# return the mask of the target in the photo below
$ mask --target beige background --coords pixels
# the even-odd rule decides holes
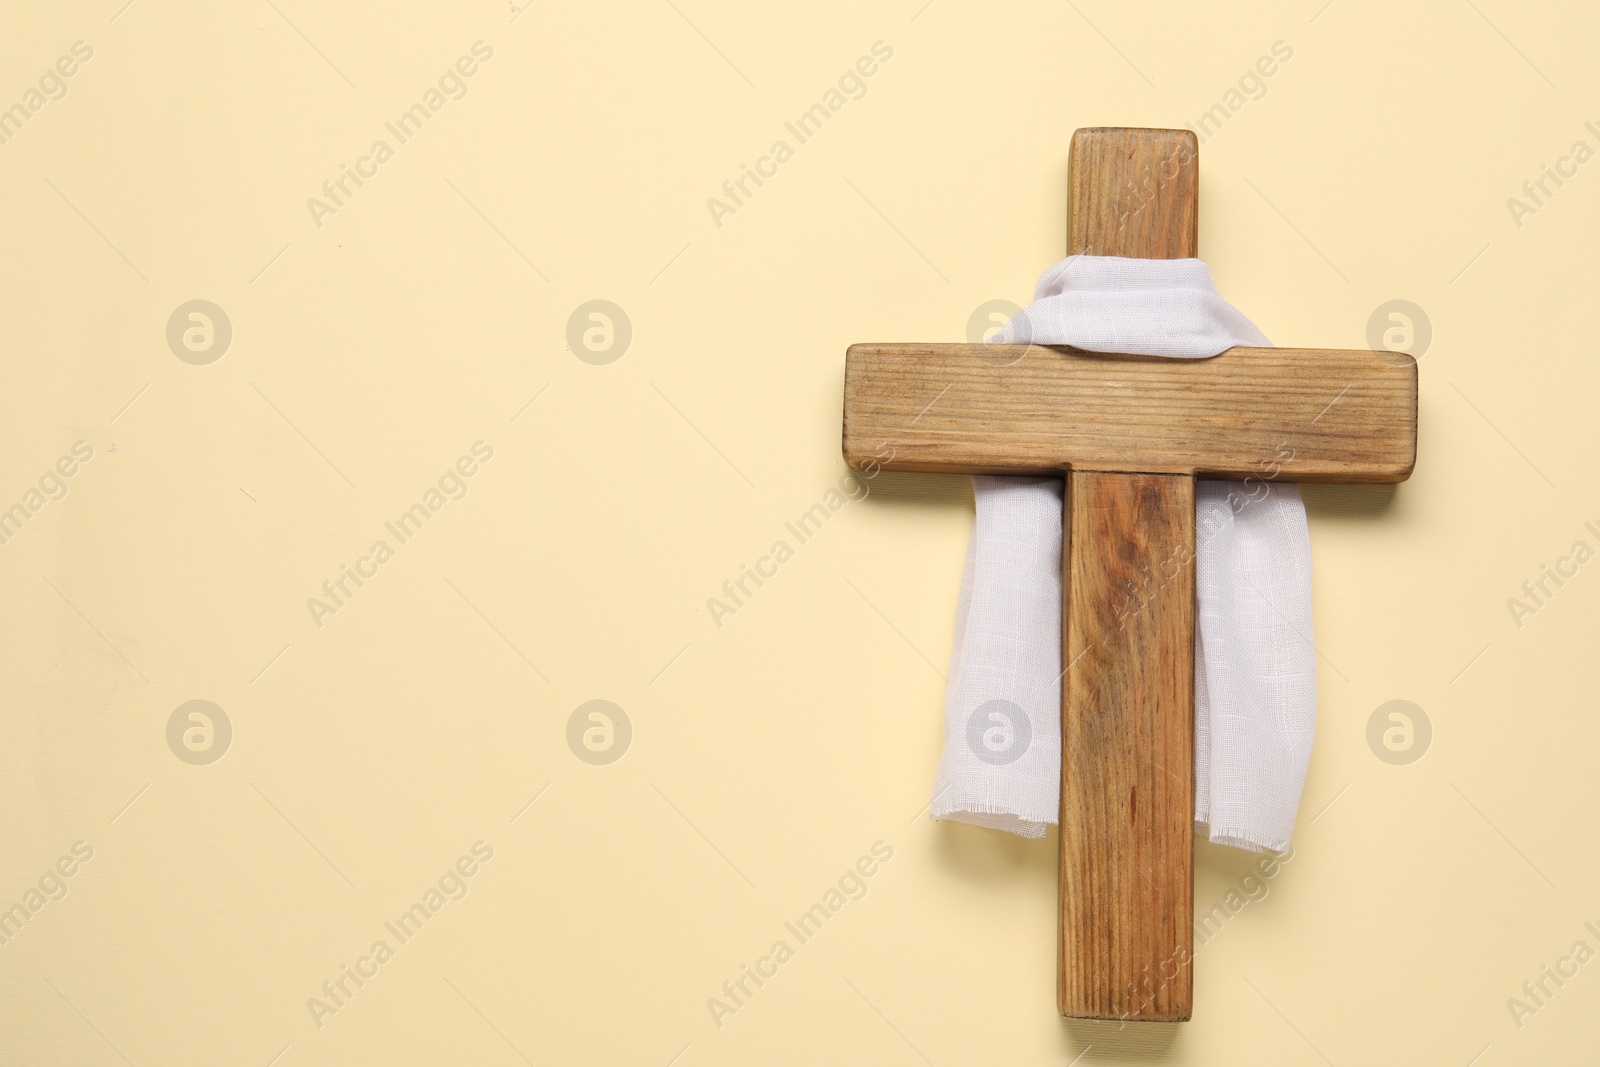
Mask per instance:
[[[1584,168],[1518,228],[1505,203],[1598,119],[1597,17],[1582,4],[1297,2],[1150,13],[1112,3],[747,5],[706,0],[427,4],[94,2],[8,5],[0,32],[0,107],[9,107],[81,39],[95,54],[0,150],[4,219],[0,508],[10,508],[80,439],[95,453],[0,551],[5,660],[0,909],[19,903],[80,840],[94,854],[0,951],[0,1061],[19,1064],[831,1063],[1547,1063],[1588,1061],[1600,1032],[1600,963],[1585,967],[1519,1028],[1506,1003],[1600,921],[1593,668],[1600,569],[1588,567],[1517,628],[1506,601],[1600,522],[1594,463],[1593,257],[1600,165]],[[854,340],[959,340],[984,301],[1021,301],[1064,244],[1065,146],[1074,127],[1194,122],[1280,39],[1294,55],[1203,147],[1202,249],[1224,292],[1281,344],[1362,347],[1372,310],[1394,298],[1420,304],[1436,335],[1422,362],[1418,474],[1397,492],[1310,492],[1321,718],[1292,861],[1198,953],[1195,1021],[1167,1028],[1063,1024],[1053,1010],[1055,845],[925,820],[971,495],[962,479],[886,477],[840,513],[719,630],[704,604],[844,474],[838,451],[842,351]],[[719,229],[705,204],[880,39],[895,50],[867,87]],[[320,229],[305,204],[480,39],[494,57]],[[880,839],[895,858],[720,1029],[706,1005]],[[320,629],[305,605],[480,439],[495,456]],[[306,1005],[480,839],[495,852],[453,900],[319,1028]],[[632,721],[632,747],[609,767],[581,763],[565,742],[568,716],[589,699],[613,700]],[[567,317],[596,297],[624,307],[634,338],[619,362],[590,366],[565,349]],[[235,332],[225,356],[203,367],[178,360],[164,338],[169,315],[193,298],[219,304]],[[1394,767],[1368,749],[1367,719],[1389,699],[1414,701],[1434,730],[1424,759]],[[222,760],[191,766],[168,748],[168,717],[196,698],[223,708],[234,734]],[[1227,901],[1253,857],[1197,845],[1196,910]]]

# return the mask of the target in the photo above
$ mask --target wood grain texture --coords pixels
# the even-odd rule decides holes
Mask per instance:
[[[1068,537],[1064,557],[1063,696],[1059,883],[1061,915],[1058,998],[1061,1015],[1078,1018],[1174,1021],[1189,1019],[1192,1008],[1192,906],[1195,482],[1185,475],[1134,475],[1076,471],[1068,476],[1065,520]]]
[[[1063,543],[1062,778],[1060,836],[1058,1008],[1064,1017],[1148,1021],[1184,1021],[1192,1015],[1191,923],[1192,918],[1194,579],[1194,479],[1191,474],[1127,474],[1074,469],[1067,479]],[[1070,167],[1069,250],[1145,258],[1180,258],[1197,254],[1198,162],[1194,136],[1182,131],[1080,130],[1073,136]],[[1187,406],[1199,377],[1173,389],[1160,371],[1173,360],[1088,358],[1057,351],[1033,361],[1043,368],[1096,368],[1097,388],[1075,409],[1052,406],[1058,438],[1078,426],[1089,432],[1073,446],[1095,439],[1108,469],[1160,470],[1152,458],[1193,471],[1193,450],[1202,439],[1220,446],[1207,463],[1227,453],[1229,471],[1261,460],[1250,453],[1272,436],[1241,432],[1255,397],[1228,406],[1234,415],[1214,432],[1216,412]],[[1208,382],[1233,380],[1225,395],[1264,368],[1248,357],[1201,367]],[[1130,401],[1139,410],[1136,423],[1116,418]]]
[[[1074,132],[1069,153],[1068,197],[1070,210],[1068,253],[1158,259],[1189,258],[1197,255],[1198,194],[1198,141],[1191,131],[1131,128],[1083,128]]]
[[[931,344],[853,344],[846,355],[843,449],[847,462],[858,469],[873,461],[891,470],[960,473],[1042,473],[1072,468],[1190,474],[1225,478],[1262,477],[1265,463],[1276,462],[1285,481],[1393,483],[1409,477],[1416,458],[1417,370],[1411,357],[1388,352],[1239,347],[1205,360],[1101,355],[1064,347]]]

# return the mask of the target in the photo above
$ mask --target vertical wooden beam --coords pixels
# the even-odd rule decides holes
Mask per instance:
[[[1058,1005],[1062,1015],[1076,1018],[1182,1021],[1192,1013],[1193,708],[1195,597],[1194,479],[1189,476],[1072,471],[1068,475],[1063,562],[1062,796],[1060,818],[1060,926]],[[1069,167],[1069,252],[1142,258],[1192,258],[1197,250],[1198,153],[1195,135],[1186,131],[1083,128],[1073,137]]]
[[[1133,475],[1073,470],[1068,477],[1064,665],[1071,665],[1063,680],[1062,923],[1060,1012],[1072,1017],[1175,1021],[1189,1018],[1192,1005],[1192,907],[1194,568],[1194,478],[1182,475]]]
[[[1124,128],[1083,128],[1073,134],[1069,158],[1069,254],[1158,259],[1189,258],[1197,256],[1198,192],[1198,141],[1191,131]]]

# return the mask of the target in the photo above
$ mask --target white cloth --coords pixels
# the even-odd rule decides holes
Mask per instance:
[[[1262,456],[1262,476],[1249,481],[1199,481],[1196,492],[1197,590],[1195,738],[1196,828],[1214,842],[1252,850],[1287,849],[1302,790],[1315,728],[1316,677],[1310,602],[1310,548],[1304,507],[1297,486],[1272,480],[1280,456]],[[1060,784],[1062,481],[1054,478],[975,477],[976,519],[961,588],[945,708],[946,739],[929,814],[1037,837],[1058,820]],[[1067,345],[1087,350],[1184,358],[1208,358],[1237,345],[1271,345],[1251,322],[1220,297],[1203,261],[1071,256],[1049,269],[1038,282],[1034,302],[993,339],[997,342]]]

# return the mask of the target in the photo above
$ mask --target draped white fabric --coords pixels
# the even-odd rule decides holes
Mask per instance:
[[[1261,456],[1261,475],[1245,481],[1200,481],[1196,493],[1197,586],[1195,751],[1197,830],[1215,842],[1253,850],[1288,848],[1314,735],[1316,682],[1310,599],[1310,549],[1304,508],[1297,486],[1275,481],[1276,463],[1291,453],[1293,442],[1284,442],[1276,454]],[[1036,837],[1059,819],[1060,767],[1062,480],[1050,478],[975,477],[976,518],[960,592],[945,711],[946,738],[930,814]],[[1034,302],[993,339],[997,342],[1068,345],[1087,350],[1182,358],[1208,358],[1236,345],[1269,346],[1259,329],[1220,296],[1203,261],[1071,256],[1049,269],[1038,282]]]

